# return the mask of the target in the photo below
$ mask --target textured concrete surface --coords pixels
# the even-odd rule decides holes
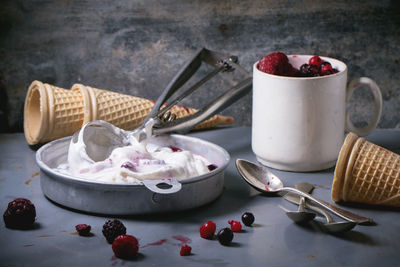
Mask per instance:
[[[399,69],[400,47],[400,1],[377,1],[274,1],[270,0],[238,1],[192,1],[176,0],[170,1],[138,0],[109,1],[105,0],[91,1],[1,0],[0,6],[0,123],[2,131],[22,131],[23,119],[23,104],[27,88],[34,79],[66,88],[77,82],[97,87],[155,99],[184,62],[191,56],[198,47],[205,47],[238,55],[242,66],[250,70],[253,63],[267,53],[279,50],[289,54],[299,53],[324,55],[340,59],[347,63],[350,69],[349,77],[368,76],[376,80],[382,89],[384,102],[382,118],[379,127],[390,129],[400,124],[400,73]],[[352,99],[353,120],[362,125],[371,115],[371,94],[366,90],[359,90]],[[251,95],[249,94],[224,112],[235,117],[238,125],[251,125]],[[196,107],[228,88],[220,81],[214,81],[184,103]]]

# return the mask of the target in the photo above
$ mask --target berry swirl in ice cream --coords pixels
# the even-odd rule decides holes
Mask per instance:
[[[82,164],[72,164],[72,166],[65,164],[58,167],[59,171],[68,173],[73,176],[90,180],[105,182],[136,184],[144,180],[149,180],[175,178],[178,180],[198,176],[209,172],[209,162],[203,157],[186,150],[182,150],[175,147],[164,147],[150,143],[146,144],[132,142],[130,146],[119,147],[114,149],[109,157],[102,161]]]

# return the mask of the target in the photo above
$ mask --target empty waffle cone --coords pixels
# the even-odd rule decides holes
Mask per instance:
[[[334,175],[331,196],[333,201],[356,202],[368,204],[400,207],[400,155],[399,155],[359,137],[353,133],[349,133],[340,151]]]
[[[24,112],[24,132],[28,144],[33,145],[40,143],[44,143],[59,138],[71,135],[82,127],[84,121],[89,119],[89,101],[88,94],[84,91],[79,90],[73,91],[57,87],[38,81],[33,81],[28,90],[25,101]]]

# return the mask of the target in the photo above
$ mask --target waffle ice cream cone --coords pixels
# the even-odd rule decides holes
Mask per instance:
[[[141,125],[144,120],[151,110],[154,105],[153,101],[143,98],[118,93],[106,90],[94,88],[80,84],[74,84],[70,90],[65,89],[46,84],[39,81],[34,81],[29,87],[25,101],[24,118],[24,130],[26,139],[29,145],[34,145],[40,143],[45,143],[63,137],[72,135],[77,131],[86,123],[93,120],[103,120],[113,124],[118,127],[127,130],[132,130]],[[220,125],[230,124],[234,122],[234,118],[218,115],[216,115],[196,126],[194,129],[202,129],[211,128]],[[176,114],[177,118],[184,117],[195,113],[198,110],[176,105],[171,108],[171,112]]]
[[[154,105],[152,101],[147,99],[118,93],[110,91],[90,87],[79,84],[74,84],[71,89],[73,91],[87,91],[90,98],[90,107],[91,113],[89,121],[84,121],[84,124],[93,120],[104,120],[120,128],[127,130],[132,130],[141,124]]]
[[[400,207],[400,155],[399,155],[359,137],[353,133],[349,133],[345,140],[340,152],[335,171],[331,195],[333,201],[356,202],[368,204]]]
[[[88,120],[89,112],[88,106],[89,100],[86,92],[79,90],[73,91],[57,87],[39,81],[35,81],[31,83],[26,96],[24,110],[24,132],[28,144],[33,145],[40,143],[44,143],[59,138],[70,135],[82,127],[82,121]]]

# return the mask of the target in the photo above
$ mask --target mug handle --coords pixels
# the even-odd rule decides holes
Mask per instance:
[[[349,84],[347,88],[346,99],[346,103],[348,103],[354,91],[358,88],[362,86],[368,86],[371,90],[373,94],[374,100],[374,115],[372,119],[367,126],[363,127],[357,127],[351,122],[350,117],[348,112],[346,112],[346,130],[354,133],[360,136],[364,136],[368,134],[374,130],[378,123],[381,116],[382,108],[382,95],[380,89],[376,83],[371,79],[367,77],[361,77],[352,80]]]

